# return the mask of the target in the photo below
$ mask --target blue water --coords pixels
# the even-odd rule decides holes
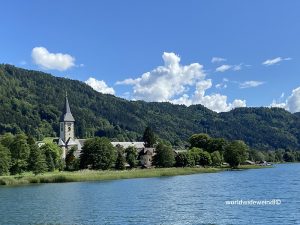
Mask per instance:
[[[300,164],[283,164],[270,168],[255,170],[233,171],[205,174],[159,178],[135,179],[98,182],[87,182],[33,185],[14,187],[0,187],[0,224],[134,224],[176,224],[180,225],[193,224],[300,224]],[[281,205],[226,205],[224,201],[233,200],[271,200],[274,199],[281,199]]]

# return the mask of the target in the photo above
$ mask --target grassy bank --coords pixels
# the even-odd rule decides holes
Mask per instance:
[[[87,170],[72,172],[55,172],[47,173],[39,175],[28,174],[12,176],[0,176],[0,185],[19,185],[35,183],[56,183],[69,182],[90,181],[113,180],[120,179],[139,178],[158,177],[167,176],[184,175],[200,173],[208,173],[217,172],[223,169],[219,168],[160,168],[156,169],[138,169],[119,171],[95,171]]]
[[[51,172],[39,175],[34,175],[30,173],[25,173],[24,175],[6,176],[0,176],[0,185],[20,185],[38,183],[56,183],[71,182],[90,181],[113,180],[121,179],[140,178],[158,177],[167,176],[185,175],[201,173],[210,173],[217,172],[225,170],[232,170],[228,167],[216,168],[188,168],[167,168],[145,169],[138,169],[118,171],[113,170],[103,171],[81,170],[83,171],[69,172],[64,171],[62,172]],[[239,169],[250,169],[267,168],[261,166],[251,165],[241,166],[240,165]]]

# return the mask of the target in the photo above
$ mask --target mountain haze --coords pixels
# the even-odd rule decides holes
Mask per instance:
[[[76,135],[80,138],[87,138],[95,135],[106,136],[114,140],[123,141],[140,140],[146,125],[150,125],[160,138],[170,141],[174,145],[184,145],[189,137],[195,133],[205,132],[214,137],[223,137],[230,140],[237,139],[243,140],[252,147],[262,149],[276,149],[280,148],[291,149],[300,149],[300,117],[298,113],[293,114],[283,109],[262,107],[258,108],[238,108],[229,112],[217,113],[210,110],[201,105],[193,105],[188,107],[183,105],[174,105],[170,103],[162,103],[138,101],[130,101],[111,95],[98,93],[85,83],[79,81],[56,77],[39,71],[27,70],[4,64],[0,64],[0,134],[6,132],[18,133],[22,131],[34,136],[39,140],[47,136],[57,136],[59,129],[59,119],[63,109],[65,95],[67,91],[72,113],[75,117]]]

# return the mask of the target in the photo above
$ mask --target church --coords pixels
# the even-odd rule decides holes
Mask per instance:
[[[75,157],[79,157],[82,148],[84,143],[85,139],[79,139],[75,138],[75,120],[71,112],[70,108],[67,94],[66,94],[64,107],[64,111],[60,119],[60,135],[57,144],[61,147],[63,151],[62,158],[65,159],[68,149],[69,151],[72,147],[76,147]]]
[[[75,157],[79,157],[83,146],[86,139],[77,139],[75,135],[75,120],[71,112],[67,94],[66,93],[65,99],[64,110],[60,118],[60,134],[57,143],[61,148],[63,152],[61,157],[65,160],[67,152],[74,147],[76,150],[74,154]],[[151,167],[152,159],[155,153],[155,148],[147,148],[144,146],[144,142],[110,142],[115,147],[120,146],[125,149],[130,146],[134,146],[137,150],[139,155],[140,164],[144,167]]]

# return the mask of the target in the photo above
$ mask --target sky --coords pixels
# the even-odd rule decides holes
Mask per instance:
[[[237,107],[281,107],[292,112],[300,112],[300,1],[242,0],[147,0],[143,1],[135,0],[86,0],[29,0],[25,1],[13,0],[3,0],[1,6],[0,63],[12,64],[18,67],[43,71],[55,76],[78,80],[86,83],[99,92],[111,94],[131,100],[139,100],[163,102],[188,105],[201,104],[217,112],[225,112]]]

